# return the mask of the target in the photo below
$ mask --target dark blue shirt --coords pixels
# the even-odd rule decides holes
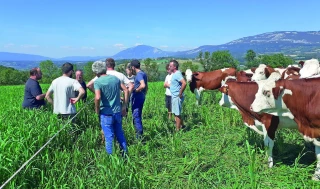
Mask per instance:
[[[40,100],[37,100],[36,97],[37,96],[42,94],[42,90],[39,84],[39,82],[33,79],[29,78],[26,83],[25,85],[24,96],[24,100],[22,106],[25,108],[31,108],[31,109],[35,108],[39,108],[44,105],[45,105],[45,103],[44,99]]]
[[[146,73],[141,70],[142,71],[139,71],[135,77],[134,83],[134,87],[132,95],[132,97],[137,97],[139,96],[144,97],[146,93],[147,85],[148,87],[147,77]],[[135,91],[140,85],[140,81],[143,80],[144,80],[146,86],[141,92],[137,92]]]
[[[85,102],[86,102],[87,96],[87,89],[85,81],[81,81],[83,82],[79,82],[83,89],[84,89],[85,93],[83,97],[82,96],[82,101]],[[79,91],[75,91],[75,97],[77,97],[79,95]]]

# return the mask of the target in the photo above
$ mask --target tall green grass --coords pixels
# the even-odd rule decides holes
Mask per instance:
[[[5,188],[185,188],[307,188],[318,188],[318,183],[311,181],[311,176],[314,170],[315,162],[313,149],[305,146],[302,138],[298,132],[293,130],[280,130],[277,135],[274,151],[275,166],[269,170],[267,163],[267,158],[264,152],[262,137],[248,130],[244,125],[240,115],[237,111],[220,107],[218,101],[221,95],[217,92],[213,93],[204,93],[202,100],[202,106],[195,106],[195,97],[187,87],[183,116],[187,129],[176,133],[173,121],[167,120],[167,114],[164,104],[164,90],[162,82],[151,83],[143,113],[143,121],[145,132],[143,143],[136,141],[130,113],[123,121],[123,126],[129,147],[129,155],[127,159],[123,159],[120,155],[118,144],[114,144],[114,152],[112,156],[107,155],[104,145],[100,143],[100,128],[97,116],[94,112],[93,103],[89,104],[77,118],[77,122],[81,131],[77,141],[72,143],[69,132],[72,126],[67,126],[43,151],[8,184]],[[28,111],[21,108],[23,97],[23,86],[1,86],[0,103],[0,167],[0,185],[4,182],[52,136],[63,126],[52,113],[52,109],[49,105],[45,110],[35,111]],[[83,104],[78,104],[78,110],[82,108]],[[44,92],[49,87],[43,85]],[[89,99],[94,97],[90,94]]]

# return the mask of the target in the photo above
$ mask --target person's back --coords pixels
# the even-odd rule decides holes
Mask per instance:
[[[79,90],[80,86],[81,87],[80,83],[76,80],[66,76],[61,76],[61,77],[54,79],[48,91],[49,91],[53,92],[54,100],[54,106],[53,110],[55,114],[75,114],[76,110],[75,105],[71,102],[71,98],[75,98],[76,96],[75,91]]]
[[[106,115],[110,115],[112,114],[121,112],[120,93],[120,81],[116,76],[112,75],[105,75],[107,76],[102,76],[97,79],[94,83],[94,85],[95,89],[99,89],[101,92],[100,110],[100,114]]]
[[[25,85],[24,94],[24,98],[23,105],[22,103],[23,108],[28,108],[32,109],[35,108],[39,108],[44,105],[45,105],[45,103],[44,99],[38,100],[36,98],[37,95],[42,94],[42,90],[39,84],[36,80],[29,78],[26,83]]]

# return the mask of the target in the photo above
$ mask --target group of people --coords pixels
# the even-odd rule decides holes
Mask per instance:
[[[57,114],[58,118],[64,120],[71,119],[75,120],[76,110],[75,104],[80,101],[86,102],[88,89],[95,94],[94,102],[95,106],[95,112],[99,115],[99,119],[102,131],[102,138],[104,139],[107,153],[112,154],[113,139],[116,138],[124,155],[127,153],[127,144],[122,127],[122,117],[127,115],[129,104],[130,103],[132,112],[133,122],[136,132],[136,138],[141,139],[143,135],[142,112],[148,90],[148,81],[147,74],[141,68],[140,61],[135,59],[130,62],[126,68],[127,76],[115,70],[115,60],[109,57],[106,61],[95,61],[92,66],[92,70],[97,76],[86,84],[83,78],[83,73],[80,69],[75,72],[76,79],[72,79],[74,72],[73,65],[68,62],[62,65],[62,76],[53,80],[47,92],[43,93],[38,81],[43,77],[40,68],[34,68],[30,70],[30,77],[25,85],[24,98],[22,106],[27,109],[36,109],[40,108],[46,104],[45,99],[51,104],[53,104],[53,113]],[[176,130],[183,128],[183,122],[181,117],[182,109],[182,104],[184,100],[184,91],[186,87],[186,83],[179,69],[179,63],[175,60],[171,60],[167,67],[167,76],[164,85],[166,89],[166,106],[168,110],[169,119],[171,119],[171,114],[175,115]]]

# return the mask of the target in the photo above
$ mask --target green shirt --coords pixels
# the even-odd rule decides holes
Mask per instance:
[[[100,90],[101,95],[100,106],[100,113],[106,115],[114,114],[117,113],[121,112],[120,93],[120,89],[121,84],[119,79],[116,77],[112,75],[106,75],[98,78],[94,83],[94,89],[96,90]]]

